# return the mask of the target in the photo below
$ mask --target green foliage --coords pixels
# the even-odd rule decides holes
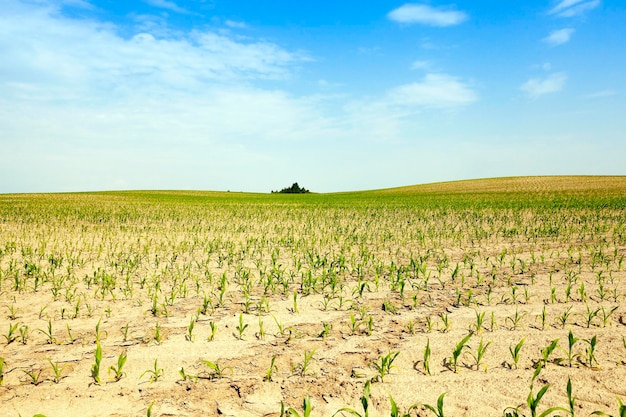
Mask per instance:
[[[293,194],[299,194],[310,193],[310,191],[303,187],[300,187],[297,182],[293,183],[290,187],[286,187],[282,189],[279,191],[272,191],[272,193]]]

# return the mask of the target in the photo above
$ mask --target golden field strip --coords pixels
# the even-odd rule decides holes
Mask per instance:
[[[277,416],[284,415],[455,416],[626,415],[626,384],[626,177],[524,177],[465,181],[350,193],[291,195],[185,191],[153,191],[0,195],[0,416],[133,415],[172,416]]]

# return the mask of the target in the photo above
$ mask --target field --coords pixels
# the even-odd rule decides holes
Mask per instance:
[[[589,415],[596,411],[617,417],[626,413],[626,357],[626,177],[532,177],[466,181],[351,193],[293,195],[167,191],[0,195],[0,416],[135,415],[170,416],[270,416],[297,415],[326,416],[492,416]]]

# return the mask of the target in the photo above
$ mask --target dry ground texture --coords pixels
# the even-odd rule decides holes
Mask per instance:
[[[0,195],[0,416],[135,415],[172,416],[280,416],[282,402],[286,415],[307,415],[302,403],[311,404],[310,416],[393,415],[392,397],[399,409],[395,415],[500,416],[505,412],[539,416],[551,407],[563,408],[545,415],[589,415],[597,410],[617,417],[626,393],[626,177],[535,177],[469,181],[366,192],[300,196],[189,192],[130,192],[40,195]],[[443,393],[443,414],[437,410],[437,400]],[[566,392],[570,380],[572,404]],[[527,402],[539,398],[536,409]]]

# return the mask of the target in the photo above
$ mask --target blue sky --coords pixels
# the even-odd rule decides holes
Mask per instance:
[[[361,190],[460,179],[522,175],[626,175],[626,4],[616,0],[437,1],[320,1],[316,2],[217,0],[1,0],[0,15],[0,193],[132,189],[181,189],[267,191],[297,182],[314,191]]]

